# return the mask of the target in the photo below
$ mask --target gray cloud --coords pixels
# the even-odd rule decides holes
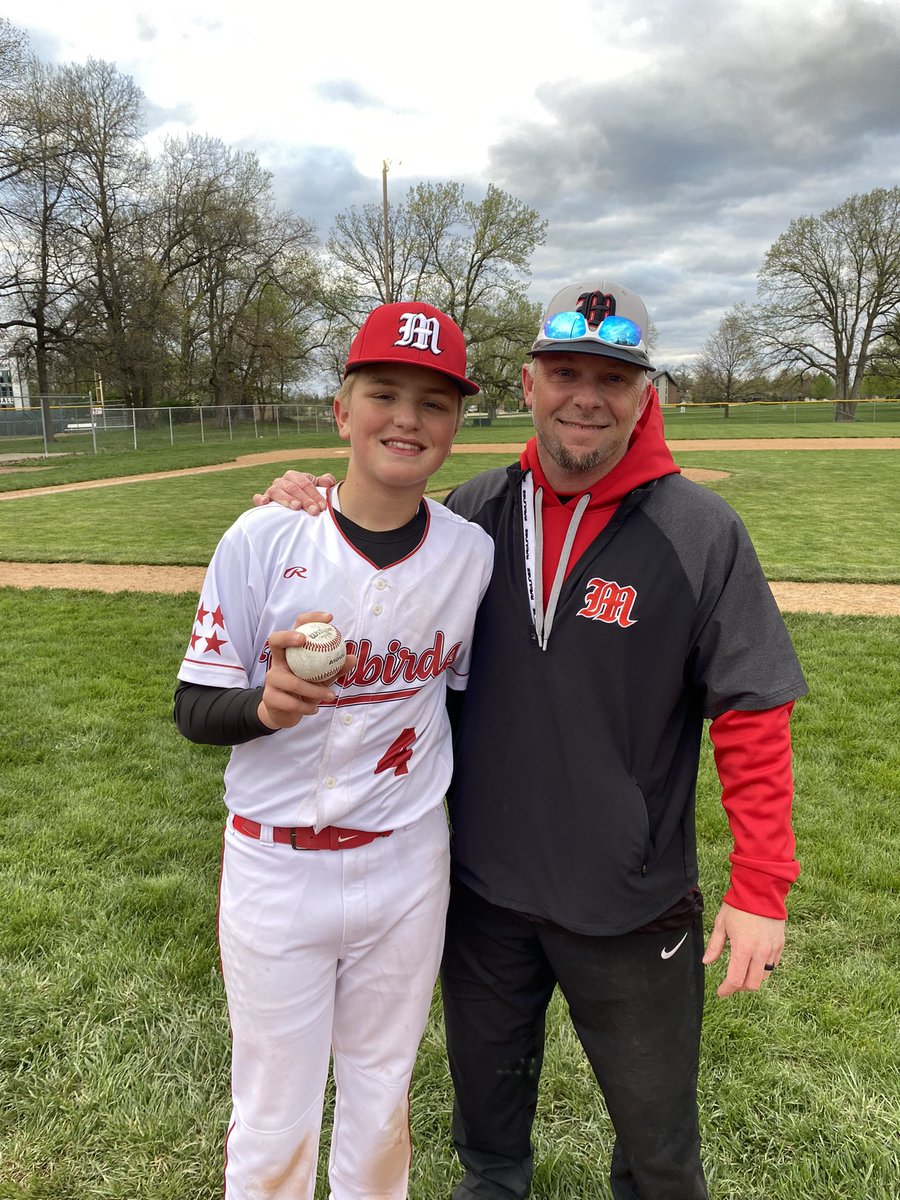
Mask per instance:
[[[148,15],[144,13],[139,13],[136,17],[136,24],[139,40],[145,42],[153,42],[158,36],[158,30]]]
[[[143,111],[146,131],[151,132],[158,127],[170,123],[182,123],[189,126],[194,122],[196,115],[193,106],[187,103],[183,103],[172,106],[163,106],[155,104],[144,97],[143,104]]]
[[[38,59],[48,62],[56,62],[60,60],[62,52],[61,47],[61,42],[58,36],[48,31],[44,31],[21,23],[13,23],[15,28],[25,33],[31,50]]]
[[[578,80],[537,89],[543,120],[522,123],[491,148],[482,179],[458,179],[476,200],[489,180],[532,205],[549,221],[548,242],[534,255],[531,297],[544,302],[564,283],[603,274],[636,288],[645,298],[658,331],[657,358],[673,362],[696,355],[731,304],[755,299],[756,276],[765,252],[796,216],[824,211],[855,193],[900,183],[900,5],[894,0],[697,0],[689,4],[643,0],[638,18],[594,0],[583,0],[575,36],[596,49],[596,68]],[[381,180],[361,174],[349,153],[335,147],[267,144],[245,141],[271,172],[278,203],[313,221],[324,239],[338,211],[381,199]],[[319,85],[318,94],[328,103],[387,113],[389,105],[351,78],[335,78]],[[146,103],[149,128],[171,122],[196,123],[188,104],[168,108]],[[63,52],[56,36],[28,29],[31,45],[41,58],[58,62]],[[221,18],[186,18],[182,37],[222,28]],[[135,19],[142,40],[155,37],[157,14],[147,9]],[[402,178],[391,168],[390,197],[400,199],[416,178]],[[626,54],[638,56],[637,66],[622,74]],[[527,62],[520,75],[523,94],[530,88]],[[538,34],[533,53],[542,53]]]
[[[273,187],[278,205],[314,222],[321,238],[325,240],[336,214],[353,205],[359,205],[381,199],[380,186],[359,171],[348,152],[333,147],[311,146],[293,150],[287,158],[282,147],[274,146],[261,146],[256,141],[246,147],[257,152],[263,165],[273,172]]]
[[[343,79],[324,81],[315,88],[316,93],[324,100],[337,103],[344,103],[356,108],[377,109],[382,109],[386,106],[380,99],[358,85],[355,81]]]
[[[829,208],[854,193],[900,183],[900,9],[866,0],[854,4],[819,3],[800,13],[798,5],[742,4],[727,8],[709,0],[692,6],[654,6],[637,46],[646,51],[642,67],[626,78],[601,77],[537,91],[548,120],[526,126],[491,148],[488,176],[535,207],[550,221],[548,243],[535,258],[533,296],[544,301],[563,282],[600,272],[635,287],[645,297],[659,331],[659,354],[674,360],[697,353],[728,306],[755,297],[755,277],[766,249],[796,216]]]

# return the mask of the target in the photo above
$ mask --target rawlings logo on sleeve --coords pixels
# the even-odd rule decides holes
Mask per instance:
[[[637,591],[632,586],[622,586],[616,582],[595,578],[589,581],[585,595],[585,606],[576,614],[592,620],[598,620],[608,624],[617,624],[624,629],[634,625],[637,619],[631,619],[631,613],[637,597]]]

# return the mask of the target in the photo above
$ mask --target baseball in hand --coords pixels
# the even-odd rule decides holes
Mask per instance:
[[[347,652],[346,644],[339,631],[332,625],[320,622],[307,622],[296,627],[296,631],[304,634],[307,643],[302,646],[290,646],[285,649],[286,661],[292,672],[301,679],[318,684],[329,684],[338,676],[343,668]]]

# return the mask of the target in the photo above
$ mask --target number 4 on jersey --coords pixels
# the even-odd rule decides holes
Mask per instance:
[[[375,775],[392,769],[397,776],[408,774],[408,763],[413,753],[412,746],[416,739],[416,733],[414,728],[406,728],[396,739],[387,750],[378,763],[375,769]]]

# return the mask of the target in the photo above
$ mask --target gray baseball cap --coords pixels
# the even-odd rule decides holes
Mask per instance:
[[[607,280],[591,283],[570,285],[557,292],[544,313],[538,335],[530,351],[532,355],[550,352],[589,353],[618,359],[648,370],[653,369],[647,354],[645,339],[649,321],[645,305],[635,293],[617,283]]]

